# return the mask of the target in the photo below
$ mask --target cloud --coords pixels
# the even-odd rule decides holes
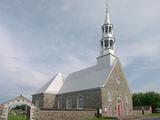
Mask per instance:
[[[36,72],[31,66],[31,65],[24,61],[23,60],[22,58],[25,58],[25,53],[23,53],[23,51],[17,48],[15,44],[14,46],[14,37],[4,28],[0,27],[0,50],[1,48],[0,53],[1,59],[0,66],[1,64],[1,69],[6,76],[7,76],[8,80],[9,81],[2,81],[4,82],[13,83],[17,86],[23,86],[34,87],[38,85],[42,80],[47,79],[47,75],[41,72],[36,70]]]
[[[58,72],[62,72],[66,74],[96,64],[96,59],[99,55],[99,41],[101,38],[101,25],[103,24],[105,15],[105,0],[101,1],[95,0],[66,0],[68,1],[60,0],[59,1],[53,0],[29,0],[25,1],[13,0],[15,1],[6,0],[4,1],[0,1],[0,12],[1,16],[0,23],[0,54],[1,58],[0,60],[1,70],[0,77],[4,80],[0,82],[3,87],[0,88],[7,91],[7,83],[12,83],[9,85],[10,95],[5,96],[5,91],[2,97],[7,99],[22,92],[26,95],[32,94],[35,91],[51,78]],[[121,61],[133,91],[144,86],[143,89],[138,89],[144,91],[149,87],[155,91],[159,88],[155,85],[149,86],[150,82],[154,81],[154,83],[160,84],[157,80],[160,63],[159,64],[160,59],[159,55],[160,51],[159,44],[160,46],[159,38],[160,40],[159,32],[160,24],[159,26],[160,17],[156,13],[160,10],[159,6],[160,2],[159,0],[136,0],[132,1],[124,0],[119,1],[115,0],[111,0],[109,5],[110,10],[111,20],[114,25],[114,29],[117,47],[116,51]],[[152,76],[152,81],[150,81]]]
[[[132,62],[134,62],[137,58],[142,59],[144,59],[144,61],[153,62],[154,60],[154,62],[159,60],[160,58],[159,54],[160,52],[159,43],[160,45],[159,38],[153,37],[147,40],[147,39],[139,41],[135,41],[134,43],[128,44],[123,48],[119,50],[121,50],[120,53],[122,53],[121,56],[122,54],[121,58],[123,62],[123,65],[126,66],[130,64],[132,64]]]

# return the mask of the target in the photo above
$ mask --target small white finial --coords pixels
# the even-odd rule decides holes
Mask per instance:
[[[106,12],[110,11],[109,10],[109,2],[110,1],[106,0]]]

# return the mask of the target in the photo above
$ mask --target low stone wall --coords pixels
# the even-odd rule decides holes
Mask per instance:
[[[133,115],[142,115],[142,110],[134,110],[133,113]],[[152,114],[152,111],[146,110],[145,109],[144,114]]]
[[[76,111],[72,110],[63,111],[51,110],[40,110],[38,111],[37,111],[36,115],[35,120],[88,120],[90,118],[94,117],[96,112],[96,110],[88,110],[84,111],[80,110],[74,110]]]
[[[152,110],[151,106],[145,106],[143,107],[134,107],[133,110],[133,115],[142,115],[142,108],[144,110],[144,114],[152,114]]]

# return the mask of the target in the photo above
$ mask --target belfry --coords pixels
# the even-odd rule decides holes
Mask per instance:
[[[115,49],[115,40],[113,32],[113,24],[111,24],[109,12],[109,7],[108,2],[107,0],[106,15],[105,20],[103,26],[101,27],[102,29],[102,37],[100,41],[101,49],[100,53],[100,57],[97,58],[99,64],[100,63],[105,61],[104,65],[105,64],[109,66],[113,65],[114,61],[116,60]]]

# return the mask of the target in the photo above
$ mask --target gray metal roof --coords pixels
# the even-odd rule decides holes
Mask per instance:
[[[103,68],[98,65],[95,65],[95,66],[84,69],[77,72],[76,72],[69,74],[69,75],[65,80],[63,85],[59,92],[59,94],[71,92],[80,91],[90,89],[99,88],[103,86],[105,82],[108,78],[110,72],[112,68],[113,67],[103,67]]]
[[[69,74],[67,78],[65,80],[64,78],[62,74],[63,73],[59,73],[52,78],[54,79],[52,79],[48,82],[41,88],[36,92],[36,94],[43,93],[56,94],[60,94],[72,92],[87,90],[92,89],[99,88],[104,86],[115,64],[116,64],[118,60],[116,60],[112,66],[107,66],[104,64],[103,66],[99,64],[96,65],[73,73]]]

